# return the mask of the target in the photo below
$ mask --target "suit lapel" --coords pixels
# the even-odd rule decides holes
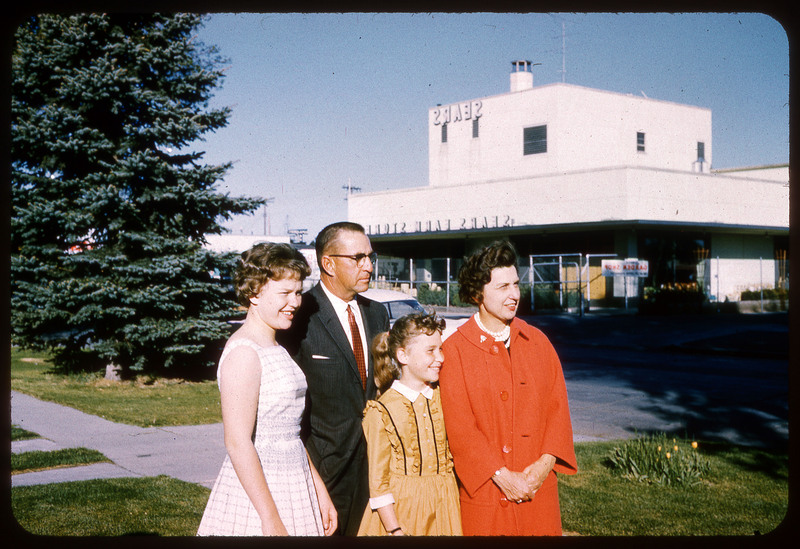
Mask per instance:
[[[315,292],[315,297],[319,305],[319,310],[318,317],[321,323],[327,331],[331,338],[337,345],[351,367],[353,373],[360,380],[358,369],[353,351],[343,327],[330,301],[322,289],[320,283],[311,290]]]

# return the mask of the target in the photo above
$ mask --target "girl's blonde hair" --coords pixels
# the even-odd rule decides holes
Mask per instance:
[[[431,335],[437,331],[441,333],[445,327],[445,320],[437,318],[435,314],[419,313],[413,313],[399,318],[389,331],[380,333],[373,339],[371,350],[374,358],[374,378],[380,394],[389,388],[394,380],[399,378],[401,373],[400,365],[397,361],[396,354],[398,349],[406,346],[410,339],[421,334]]]

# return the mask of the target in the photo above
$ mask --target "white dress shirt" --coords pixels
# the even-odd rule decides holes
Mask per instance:
[[[320,283],[321,287],[331,303],[352,349],[353,348],[352,333],[350,327],[347,310],[349,306],[353,311],[354,317],[358,326],[361,338],[365,356],[365,368],[367,368],[366,375],[368,376],[370,345],[368,344],[367,337],[360,309],[355,298],[348,302],[346,302],[328,290],[324,283]]]

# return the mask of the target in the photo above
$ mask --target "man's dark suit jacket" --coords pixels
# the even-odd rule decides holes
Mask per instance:
[[[339,531],[347,535],[355,535],[369,498],[366,444],[362,428],[363,411],[367,400],[377,398],[373,372],[373,360],[368,348],[364,350],[368,357],[367,391],[363,391],[353,351],[330,301],[319,283],[304,294],[290,329],[279,333],[279,340],[305,373],[308,386],[302,435],[311,459],[325,483],[338,513]],[[373,337],[389,328],[388,315],[383,304],[357,296],[369,348]]]

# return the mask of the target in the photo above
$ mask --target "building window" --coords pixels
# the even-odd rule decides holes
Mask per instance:
[[[532,127],[524,128],[524,147],[523,149],[524,155],[543,153],[547,152],[547,126],[545,125]]]
[[[472,121],[472,137],[474,138],[478,138],[479,136],[479,118],[474,118]]]
[[[646,151],[645,150],[645,133],[643,132],[637,132],[637,151],[642,152]]]
[[[447,125],[445,122],[441,127],[441,142],[443,143],[447,143]]]
[[[700,162],[705,162],[704,142],[697,142],[697,161]]]

